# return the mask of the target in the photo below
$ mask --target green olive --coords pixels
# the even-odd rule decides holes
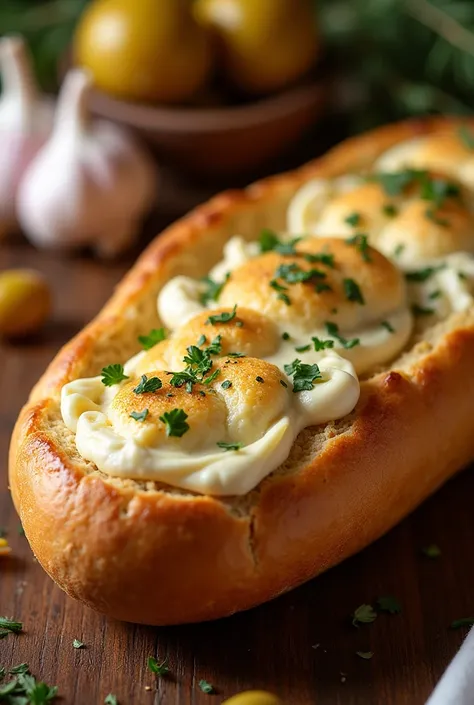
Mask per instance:
[[[7,270],[0,273],[0,335],[9,338],[21,337],[35,332],[41,328],[50,314],[51,306],[51,296],[48,284],[41,274],[32,270],[19,269],[15,270]]]
[[[258,691],[247,691],[233,696],[229,699],[225,701],[222,705],[282,705],[282,701],[273,694],[263,691]]]

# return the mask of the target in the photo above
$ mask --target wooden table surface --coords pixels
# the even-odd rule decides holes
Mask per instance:
[[[65,259],[37,252],[21,241],[0,250],[0,269],[19,265],[37,267],[47,275],[55,293],[55,318],[40,338],[27,344],[0,346],[0,525],[6,529],[14,553],[0,561],[0,614],[24,621],[24,633],[0,640],[0,664],[8,668],[26,661],[35,675],[59,687],[60,701],[69,705],[99,705],[110,691],[116,694],[120,705],[211,705],[245,689],[259,687],[280,694],[286,705],[422,705],[462,641],[467,629],[452,630],[448,627],[453,619],[474,615],[473,509],[474,473],[469,469],[457,477],[412,515],[373,546],[312,582],[262,607],[215,623],[169,628],[151,628],[109,621],[65,596],[35,562],[25,537],[18,533],[19,524],[7,487],[7,453],[13,422],[30,389],[58,348],[98,311],[130,262],[105,266],[90,259]],[[381,595],[395,595],[403,607],[400,615],[380,614],[374,623],[355,628],[347,617],[360,604],[373,602]],[[158,681],[147,669],[147,657],[168,658],[172,675]],[[419,549],[435,542],[443,552],[438,559],[428,559]],[[203,694],[197,685],[201,678],[215,685],[216,695]],[[375,653],[370,661],[357,657],[356,651]],[[76,638],[87,644],[84,649],[73,649],[72,642]]]

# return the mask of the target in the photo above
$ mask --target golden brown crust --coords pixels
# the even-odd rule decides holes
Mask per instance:
[[[400,140],[433,132],[455,123],[449,120],[427,119],[390,126],[351,140],[299,171],[269,179],[240,192],[222,194],[184,218],[153,242],[94,321],[61,351],[34,390],[18,421],[11,442],[10,477],[13,498],[34,553],[51,576],[68,594],[115,618],[153,624],[168,624],[216,618],[267,600],[332,566],[384,533],[473,456],[474,444],[469,422],[474,385],[474,323],[472,314],[461,315],[431,333],[432,341],[421,343],[393,367],[363,383],[361,401],[352,417],[336,424],[305,430],[299,437],[287,462],[240,502],[190,495],[157,485],[111,480],[80,459],[58,413],[58,396],[61,386],[72,379],[97,373],[104,364],[125,360],[138,350],[135,336],[156,325],[156,294],[165,281],[179,271],[200,276],[218,259],[223,242],[237,231],[250,238],[263,226],[277,227],[283,222],[288,200],[302,182],[314,175],[328,176],[368,168],[383,151]],[[197,254],[207,249],[210,259],[199,267]]]

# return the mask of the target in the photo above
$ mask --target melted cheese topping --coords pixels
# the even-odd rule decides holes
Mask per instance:
[[[202,398],[197,390],[190,393],[170,387],[171,392],[155,393],[153,403],[159,408],[154,417],[168,404],[182,407],[185,393],[194,406],[203,401],[206,413],[189,408],[188,421],[190,430],[181,438],[169,438],[164,434],[161,421],[141,422],[131,419],[124,428],[124,421],[131,407],[129,397],[125,407],[120,397],[128,382],[106,389],[99,377],[73,381],[62,389],[61,408],[64,422],[76,435],[77,448],[82,457],[93,462],[102,472],[119,477],[155,480],[195,492],[217,495],[241,495],[247,493],[285,460],[298,433],[304,427],[337,419],[347,414],[354,408],[359,396],[359,384],[351,364],[334,354],[318,356],[322,378],[316,381],[311,390],[294,393],[290,378],[271,364],[248,358],[244,365],[252,367],[257,363],[263,371],[259,381],[236,371],[231,386],[224,390],[221,382],[213,384],[213,389]],[[216,439],[220,435],[225,443],[247,443],[239,450],[224,451],[216,446]],[[227,378],[232,375],[230,366],[245,363],[241,360],[228,360]],[[267,404],[256,403],[256,398],[264,389]],[[214,396],[219,397],[219,410],[216,416]],[[187,436],[192,439],[191,446],[181,443]],[[180,397],[176,402],[165,395],[170,393]],[[137,356],[134,363],[128,365],[129,373],[138,361]],[[145,424],[153,427],[151,434],[144,428]],[[267,416],[262,430],[262,412]],[[141,403],[148,408],[150,399]],[[220,405],[226,408],[223,418]]]

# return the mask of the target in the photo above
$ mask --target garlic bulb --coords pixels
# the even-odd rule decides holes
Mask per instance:
[[[29,58],[23,40],[19,37],[5,37],[0,40],[0,70],[3,86],[3,90],[0,100],[0,235],[16,227],[15,202],[18,185],[25,169],[47,138],[51,130],[53,119],[53,103],[42,98],[38,92],[32,72]]]
[[[79,69],[73,69],[67,75],[59,97],[53,131],[50,138],[37,155],[25,173],[18,193],[17,208],[20,223],[27,237],[38,247],[73,248],[87,245],[103,256],[112,256],[119,253],[129,245],[136,233],[142,217],[151,204],[155,195],[155,175],[151,161],[124,130],[106,121],[91,121],[87,111],[86,102],[91,83],[89,76]]]

